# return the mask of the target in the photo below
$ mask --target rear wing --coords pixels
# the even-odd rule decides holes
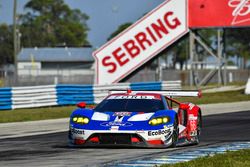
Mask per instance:
[[[136,90],[134,91],[129,89],[127,90],[111,90],[110,89],[109,94],[121,93],[125,93],[133,95],[139,93],[153,93],[160,94],[164,96],[175,97],[200,97],[202,96],[201,91],[202,90],[167,90],[157,91],[151,90],[153,91],[145,90]]]

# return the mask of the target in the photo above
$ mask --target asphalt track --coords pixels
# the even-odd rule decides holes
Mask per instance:
[[[178,147],[173,149],[151,149],[129,148],[71,148],[67,147],[67,132],[56,133],[52,134],[6,139],[0,139],[0,166],[105,166],[109,166],[112,162],[125,161],[141,157],[150,156],[158,154],[165,154],[176,152],[180,152],[184,150],[191,150],[200,147],[204,147],[218,145],[226,143],[241,141],[250,141],[250,111],[244,111],[240,112],[203,116],[203,126],[201,139],[201,143],[197,146]]]

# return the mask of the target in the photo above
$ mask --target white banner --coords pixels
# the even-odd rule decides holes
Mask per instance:
[[[119,81],[124,78],[132,72],[155,56],[163,50],[181,37],[188,32],[187,19],[187,5],[186,0],[167,0],[142,18],[116,37],[94,52],[93,55],[96,61],[96,84],[106,84],[115,83]]]

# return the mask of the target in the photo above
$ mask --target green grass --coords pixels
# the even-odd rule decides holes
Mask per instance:
[[[190,87],[190,85],[182,85],[183,90],[194,90],[199,89],[204,90],[214,88],[218,88],[222,86],[217,84],[219,83],[209,83],[208,85],[199,87],[200,88],[194,87],[196,86]],[[236,82],[227,83],[226,87],[227,86],[242,86],[246,85],[246,82],[240,81],[234,81]]]
[[[4,85],[4,79],[0,78],[0,87],[3,87]]]
[[[65,107],[52,107],[40,108],[24,109],[8,110],[4,111],[0,111],[0,123],[13,122],[29,121],[40,120],[50,119],[61,118],[65,118],[69,117],[71,113],[76,107],[74,106],[69,106]]]
[[[246,149],[244,150],[234,151],[230,151],[224,154],[217,154],[213,156],[210,157],[210,156],[200,158],[187,162],[180,163],[169,165],[163,165],[160,167],[250,167],[250,149]]]
[[[42,108],[22,109],[10,110],[0,111],[0,123],[11,122],[31,121],[38,120],[52,119],[59,118],[66,118],[70,116],[71,112],[75,109],[76,109],[76,106],[65,106],[61,107],[50,107]],[[244,95],[243,90],[239,90],[241,91],[222,92],[218,93],[209,93],[203,94],[202,98],[180,98],[176,99],[182,102],[192,102],[196,104],[203,104],[216,103],[227,102],[246,101],[250,101],[250,95]]]

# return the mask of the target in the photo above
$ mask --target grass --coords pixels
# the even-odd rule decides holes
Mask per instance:
[[[210,156],[200,158],[192,160],[192,161],[174,164],[169,165],[171,164],[162,165],[161,167],[250,167],[250,149],[246,149],[244,150],[234,151],[230,151],[224,154],[217,154],[213,156],[210,157]]]
[[[204,90],[208,89],[221,87],[222,86],[217,84],[219,83],[209,83],[208,85],[199,87],[198,88],[194,86],[192,87],[189,86],[191,85],[182,85],[182,88],[185,90],[190,90],[188,89],[194,90],[199,89]],[[246,84],[246,82],[240,81],[235,81],[230,83],[227,83],[226,87],[227,86],[245,86]]]
[[[22,109],[10,110],[0,111],[0,123],[13,122],[30,121],[39,120],[52,119],[61,118],[65,118],[69,117],[73,110],[76,109],[76,106],[63,106],[61,107],[50,107],[42,108]],[[241,91],[222,92],[218,93],[209,93],[203,94],[202,98],[178,98],[177,100],[181,101],[182,102],[191,102],[195,104],[203,104],[216,103],[227,102],[246,101],[250,101],[250,95],[244,95],[243,90],[239,90]]]
[[[4,85],[4,79],[0,78],[0,87],[3,87]]]
[[[31,121],[38,120],[52,119],[59,118],[65,118],[69,117],[71,113],[76,107],[74,106],[69,106],[65,107],[54,107],[38,108],[26,109],[8,110],[4,111],[0,111],[0,123],[13,122]]]

